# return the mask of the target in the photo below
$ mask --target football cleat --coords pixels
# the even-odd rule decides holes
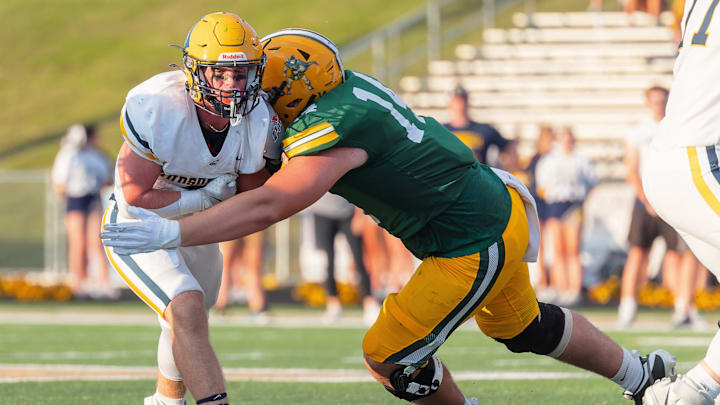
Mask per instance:
[[[671,377],[675,376],[675,366],[676,364],[675,357],[664,350],[660,349],[652,352],[644,356],[639,357],[643,368],[643,379],[639,389],[634,392],[625,391],[623,395],[627,398],[633,400],[636,405],[640,405],[644,404],[643,398],[646,390],[657,381],[667,377]],[[633,356],[638,356],[639,351],[632,351]]]
[[[656,382],[646,389],[642,402],[643,405],[714,405],[715,402],[710,394],[704,387],[685,375],[676,375],[678,376],[666,377]]]

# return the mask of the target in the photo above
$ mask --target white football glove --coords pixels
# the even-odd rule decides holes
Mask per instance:
[[[236,194],[236,180],[237,176],[233,174],[225,174],[214,179],[205,186],[197,190],[203,192],[203,200],[202,209],[205,210],[220,202],[233,196]]]
[[[180,227],[178,221],[165,219],[151,211],[140,207],[128,206],[128,213],[141,221],[106,224],[100,235],[104,245],[112,248],[116,254],[125,255],[150,252],[160,249],[170,249],[179,247],[181,243]]]

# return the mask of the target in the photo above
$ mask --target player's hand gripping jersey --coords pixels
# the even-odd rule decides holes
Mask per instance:
[[[215,157],[210,153],[200,127],[195,105],[187,95],[185,84],[186,78],[183,72],[178,71],[158,74],[132,89],[128,94],[121,115],[121,127],[126,143],[139,155],[162,166],[162,173],[153,187],[173,190],[201,188],[215,178],[227,174],[249,174],[258,172],[265,167],[263,152],[268,136],[278,136],[282,131],[282,126],[277,116],[269,105],[262,101],[238,126],[231,126],[219,153]],[[127,205],[116,170],[115,197],[122,212]]]
[[[432,118],[415,115],[395,94],[371,77],[347,70],[345,82],[324,95],[311,105],[287,128],[283,146],[288,157],[313,154],[331,147],[356,147],[366,151],[369,159],[364,165],[349,172],[330,189],[363,209],[392,234],[400,238],[416,256],[423,258],[429,255],[451,257],[469,254],[487,247],[501,236],[510,215],[510,198],[504,184],[489,167],[479,163],[468,148],[450,132]]]
[[[712,16],[720,13],[719,0],[686,0],[682,23],[683,39],[680,45],[679,54],[674,65],[674,79],[666,110],[667,114],[660,126],[661,130],[653,142],[660,146],[705,146],[717,144],[720,139],[720,86],[717,85],[720,68],[720,21]]]

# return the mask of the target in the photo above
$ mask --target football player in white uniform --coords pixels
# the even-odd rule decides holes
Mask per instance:
[[[720,276],[720,167],[718,163],[718,144],[720,140],[720,80],[717,73],[720,68],[720,22],[714,20],[720,0],[686,0],[682,25],[683,36],[674,69],[675,78],[670,93],[665,117],[660,125],[659,133],[650,145],[642,166],[643,187],[648,200],[656,212],[679,232],[700,261],[717,276]],[[686,374],[674,380],[661,380],[647,390],[644,403],[659,404],[711,405],[720,394],[720,333],[716,333],[703,360]]]
[[[125,141],[118,155],[113,203],[105,213],[103,225],[136,220],[126,211],[129,205],[147,208],[166,218],[178,218],[205,209],[235,194],[261,185],[279,165],[281,152],[280,141],[283,129],[278,117],[262,97],[260,87],[265,60],[257,34],[251,26],[235,14],[213,13],[204,17],[192,27],[182,48],[184,65],[179,70],[156,75],[130,90],[121,113],[121,128]],[[109,260],[131,289],[158,314],[162,330],[158,346],[158,381],[156,394],[145,399],[145,405],[183,405],[186,387],[199,404],[211,405],[228,403],[222,370],[209,341],[207,312],[215,303],[221,282],[222,260],[217,244],[185,248],[156,250],[149,253],[124,255],[106,247]]]

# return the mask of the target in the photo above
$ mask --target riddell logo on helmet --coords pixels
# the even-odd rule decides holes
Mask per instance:
[[[219,56],[219,60],[247,60],[247,59],[246,55],[242,52],[235,52],[231,53],[221,53]]]

